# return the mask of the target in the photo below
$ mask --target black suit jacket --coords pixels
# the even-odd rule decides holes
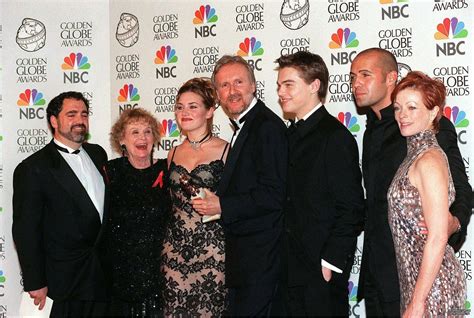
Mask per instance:
[[[328,113],[326,107],[322,106],[296,128],[289,127],[289,162],[287,200],[285,205],[288,269],[288,286],[295,286],[321,282],[321,263],[322,259],[342,270],[345,282],[342,286],[346,289],[355,251],[357,237],[360,233],[363,216],[364,201],[357,143],[349,131],[336,119]]]
[[[78,178],[51,141],[49,144],[20,163],[15,170],[13,180],[13,237],[17,250],[22,271],[24,290],[29,291],[48,286],[48,296],[56,301],[69,300],[107,300],[107,283],[103,270],[101,244],[102,233],[105,223],[101,224],[98,212]],[[107,159],[107,155],[99,145],[83,144],[84,148],[100,172]],[[105,206],[103,220],[107,219]]]
[[[260,101],[247,113],[245,123],[228,155],[222,177],[217,190],[222,210],[222,223],[224,227],[226,238],[226,284],[231,287],[236,287],[261,283],[274,283],[279,278],[281,250],[279,246],[283,227],[282,213],[285,194],[285,185],[287,169],[287,141],[285,133],[286,127],[280,118]]]
[[[391,105],[381,110],[382,117],[379,121],[373,112],[369,110],[366,130],[364,134],[362,167],[366,192],[366,213],[364,229],[364,247],[359,279],[358,300],[364,299],[364,288],[366,278],[369,272],[374,277],[381,292],[383,301],[396,301],[400,299],[398,277],[394,247],[391,232],[388,221],[388,214],[387,191],[395,174],[406,155],[407,151],[406,139],[400,134],[397,122],[395,121],[393,107]],[[436,136],[439,144],[447,156],[456,192],[456,198],[450,208],[451,213],[458,218],[462,226],[461,233],[453,234],[448,243],[458,250],[464,240],[471,213],[471,200],[472,190],[467,177],[461,155],[458,147],[456,130],[451,122],[443,116],[440,121],[440,129]]]

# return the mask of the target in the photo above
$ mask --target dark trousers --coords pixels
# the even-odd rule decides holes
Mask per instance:
[[[50,317],[54,318],[71,317],[103,317],[107,315],[108,303],[106,302],[84,301],[77,300],[75,301],[53,301]]]
[[[236,288],[229,288],[228,296],[229,300],[229,306],[226,315],[233,317],[238,316],[257,317],[268,317],[277,315],[274,311],[279,305],[275,306],[278,301],[275,296],[277,295],[278,287],[278,283],[271,284],[267,284],[244,286]]]
[[[312,281],[308,281],[308,285],[289,287],[288,290],[287,299],[289,316],[306,316],[347,317],[349,317],[348,282],[345,276],[333,272],[332,278],[330,282],[326,282],[322,277]]]
[[[366,317],[400,317],[400,300],[398,299],[394,301],[384,301],[382,291],[378,288],[374,278],[368,270],[365,275],[364,295],[366,312]]]

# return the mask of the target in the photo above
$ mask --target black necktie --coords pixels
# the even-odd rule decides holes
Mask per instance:
[[[63,153],[74,154],[79,154],[80,150],[79,149],[72,151],[74,152],[69,152],[66,148],[62,147],[57,144],[53,142],[54,146],[60,151],[65,152]]]

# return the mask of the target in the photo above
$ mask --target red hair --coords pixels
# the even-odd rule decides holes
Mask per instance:
[[[433,122],[433,127],[437,132],[439,129],[439,121],[441,118],[445,104],[446,96],[446,89],[444,85],[441,81],[434,79],[419,71],[412,71],[407,74],[396,86],[391,95],[392,102],[394,101],[398,93],[406,89],[413,89],[421,94],[423,103],[426,108],[430,110],[434,109],[435,105],[439,107],[439,111]]]

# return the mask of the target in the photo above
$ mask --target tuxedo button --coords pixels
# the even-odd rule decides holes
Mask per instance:
[[[289,196],[287,196],[286,199],[287,202],[291,202],[291,197]]]

